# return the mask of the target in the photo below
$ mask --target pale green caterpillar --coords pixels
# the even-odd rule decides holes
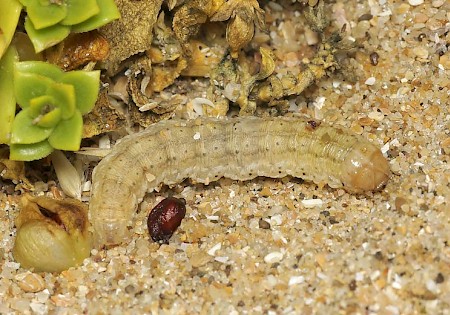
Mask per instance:
[[[146,192],[155,190],[162,184],[171,185],[178,183],[186,178],[190,178],[197,182],[206,183],[225,177],[237,180],[247,180],[260,176],[278,178],[289,175],[318,183],[325,183],[334,188],[342,187],[350,192],[359,193],[381,189],[386,183],[390,175],[389,165],[379,149],[362,137],[313,121],[290,117],[265,118],[243,117],[228,119],[205,118],[190,121],[176,120],[161,121],[141,132],[124,137],[98,165],[95,169],[93,175],[92,197],[90,203],[90,219],[93,226],[95,246],[100,247],[104,245],[120,244],[129,237],[129,226],[133,226],[133,218],[137,208]]]

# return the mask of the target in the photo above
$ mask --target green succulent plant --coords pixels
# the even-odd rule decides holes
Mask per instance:
[[[13,74],[14,63],[18,61],[18,54],[14,47],[10,46],[6,51],[4,55],[0,60],[0,94],[1,98],[0,103],[0,144],[9,143],[10,133],[12,123],[14,118],[16,107],[16,103],[14,95],[12,78]]]
[[[120,18],[120,14],[115,4],[114,0],[20,0],[21,4],[25,7],[27,14],[25,21],[25,28],[35,48],[36,52],[39,52],[58,43],[68,36],[70,32],[84,32],[96,29],[116,19]]]
[[[100,79],[100,71],[78,71],[64,72],[54,65],[39,61],[27,61],[14,63],[13,77],[14,93],[16,101],[22,109],[13,120],[11,128],[10,145],[10,159],[28,161],[42,158],[50,154],[54,149],[75,151],[79,149],[82,136],[83,123],[82,116],[92,110],[97,99]]]
[[[19,18],[22,7],[21,3],[17,0],[1,0],[0,3],[0,59],[6,51],[13,37]]]

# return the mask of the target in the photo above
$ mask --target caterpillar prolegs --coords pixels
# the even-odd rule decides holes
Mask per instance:
[[[172,185],[178,183],[187,178],[206,184],[223,177],[239,180],[247,180],[260,176],[278,178],[289,175],[318,183],[325,183],[334,188],[341,187],[352,193],[360,193],[379,189],[386,184],[390,173],[388,162],[377,147],[362,137],[315,121],[291,117],[264,118],[244,117],[226,119],[208,118],[204,117],[189,121],[179,120],[168,120],[159,122],[138,133],[127,136],[120,140],[109,154],[94,168],[92,194],[90,205],[90,219],[94,229],[94,241],[96,247],[121,243],[126,240],[138,205],[142,200],[146,192],[156,190],[161,184]]]

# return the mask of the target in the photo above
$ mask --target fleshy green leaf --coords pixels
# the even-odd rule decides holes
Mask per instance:
[[[50,111],[41,117],[37,123],[37,125],[42,127],[45,128],[52,128],[56,126],[61,120],[61,112],[62,112],[61,108],[54,108],[54,109]]]
[[[52,83],[46,93],[51,96],[55,101],[54,106],[61,108],[62,119],[68,119],[72,117],[76,108],[76,100],[75,102],[76,97],[75,90],[74,86],[69,84],[59,83]]]
[[[61,81],[61,82],[73,85],[75,89],[76,101],[76,106],[80,111],[83,115],[91,111],[94,106],[98,96],[100,77],[100,71],[81,71],[73,71],[65,73]]]
[[[0,61],[0,93],[1,97],[0,104],[0,144],[5,143],[9,143],[11,129],[15,114],[16,106],[16,102],[14,94],[13,77],[14,62],[16,62],[18,58],[17,52],[14,47],[10,46],[3,57]]]
[[[67,6],[62,1],[62,4],[52,3],[49,1],[41,1],[37,0],[24,5],[26,6],[27,15],[33,24],[34,28],[38,30],[49,27],[55,25],[66,17],[67,11]]]
[[[83,22],[92,17],[100,12],[100,8],[97,4],[97,0],[66,0],[67,6],[68,11],[66,16],[61,22],[62,25],[74,25]]]
[[[10,144],[10,159],[13,160],[24,161],[28,161],[37,160],[47,156],[54,150],[52,146],[47,142],[49,141],[45,140],[37,143],[29,144]]]
[[[14,71],[14,90],[17,103],[23,108],[28,108],[30,105],[30,100],[39,96],[45,95],[47,92],[49,86],[54,83],[54,81],[46,77],[39,75],[30,73],[26,73]]]
[[[0,57],[1,58],[6,51],[11,42],[19,19],[20,13],[22,9],[22,5],[16,0],[1,0],[0,3]]]
[[[71,118],[67,120],[63,120],[57,125],[48,139],[49,142],[53,148],[61,150],[67,150],[74,151],[79,150],[82,136],[83,122],[81,113],[77,110]]]
[[[22,73],[31,73],[36,74],[47,77],[56,81],[60,79],[63,76],[64,72],[56,66],[46,62],[38,61],[24,61],[15,64],[15,71]]]
[[[48,95],[41,95],[43,96],[36,97],[30,100],[29,104],[29,108],[27,112],[29,116],[33,119],[41,115],[46,113],[55,107],[53,104],[55,104],[55,102],[54,98]]]
[[[54,127],[61,119],[61,108],[55,106],[55,102],[54,98],[48,95],[45,95],[35,98],[30,101],[30,106],[27,111],[31,118],[38,126],[46,128],[50,128]]]
[[[69,35],[70,31],[70,26],[66,26],[58,24],[38,30],[36,30],[28,17],[25,20],[25,28],[32,42],[36,52],[40,52],[60,42]]]
[[[44,128],[39,126],[34,123],[34,119],[30,117],[30,114],[28,113],[29,109],[24,109],[16,115],[12,125],[11,134],[11,144],[28,144],[37,143],[42,141],[48,138],[52,132],[53,128]]]
[[[120,18],[120,13],[114,1],[115,0],[97,0],[97,3],[100,8],[100,12],[87,20],[79,24],[73,25],[72,30],[74,32],[80,33],[81,32],[85,32],[96,29],[112,21]]]

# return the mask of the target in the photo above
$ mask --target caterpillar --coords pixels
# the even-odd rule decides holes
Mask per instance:
[[[187,178],[205,184],[223,177],[244,181],[260,176],[278,178],[289,175],[320,184],[325,183],[334,188],[341,187],[352,193],[361,193],[380,189],[385,185],[389,177],[390,171],[388,162],[377,147],[359,135],[355,135],[313,120],[307,120],[295,117],[260,118],[254,117],[243,117],[224,119],[206,117],[188,121],[182,120],[165,120],[152,125],[145,130],[122,138],[113,149],[95,168],[93,173],[90,206],[90,219],[94,232],[94,247],[123,243],[129,236],[129,231],[138,205],[142,200],[146,192],[156,190],[163,184],[170,185],[178,183]]]

